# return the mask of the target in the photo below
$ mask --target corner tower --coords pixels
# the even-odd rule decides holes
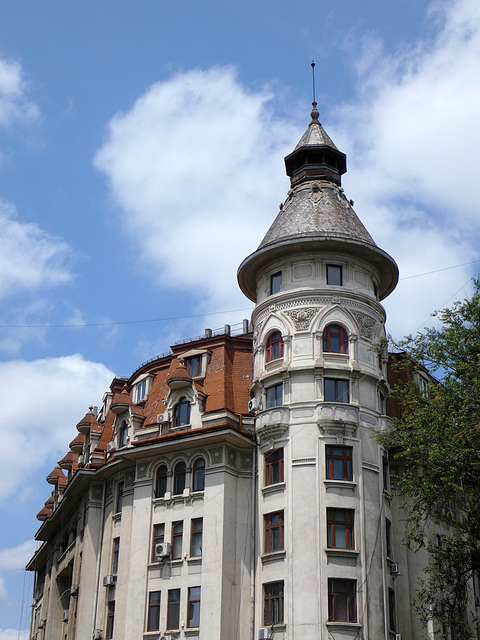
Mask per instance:
[[[254,369],[251,404],[259,446],[257,506],[256,575],[256,636],[305,640],[362,638],[389,638],[388,613],[394,587],[385,549],[390,507],[385,497],[387,468],[384,453],[372,437],[373,431],[385,427],[386,364],[377,346],[384,335],[385,311],[379,302],[391,293],[399,280],[396,262],[378,247],[354,211],[341,186],[341,177],[346,171],[346,156],[336,147],[318,120],[319,114],[314,101],[310,124],[292,153],[284,159],[291,186],[281,210],[256,251],[241,263],[237,277],[243,293],[256,304],[252,317],[254,332]]]

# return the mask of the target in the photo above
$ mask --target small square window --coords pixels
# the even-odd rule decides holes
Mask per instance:
[[[324,378],[324,400],[328,402],[349,403],[349,381],[342,379]]]
[[[270,293],[271,295],[279,292],[281,287],[282,281],[282,271],[275,273],[270,276]]]
[[[283,403],[283,384],[282,383],[266,388],[266,403],[267,409],[282,405]]]
[[[336,265],[328,264],[326,268],[327,268],[327,285],[333,285],[342,286],[343,282],[342,273],[342,265]]]

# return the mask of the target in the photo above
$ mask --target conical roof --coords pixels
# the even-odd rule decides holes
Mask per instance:
[[[314,103],[309,126],[292,153],[285,158],[286,170],[291,179],[291,188],[284,204],[280,206],[280,211],[256,251],[244,260],[238,270],[239,285],[246,296],[256,303],[256,284],[259,271],[273,261],[284,258],[286,250],[290,253],[313,250],[333,251],[363,259],[376,268],[380,275],[379,296],[382,300],[394,289],[398,280],[398,268],[394,260],[377,246],[353,209],[353,202],[347,199],[341,186],[341,176],[346,170],[346,156],[338,150],[318,120],[318,112]]]

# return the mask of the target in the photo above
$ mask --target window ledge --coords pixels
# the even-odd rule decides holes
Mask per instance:
[[[276,551],[262,554],[261,557],[262,564],[279,560],[283,560],[284,559],[286,554],[285,550],[278,550],[280,551]]]
[[[353,481],[343,480],[325,479],[324,483],[326,487],[350,489],[354,492],[357,486],[357,483]]]
[[[346,630],[353,629],[358,630],[362,628],[362,625],[356,622],[338,621],[327,621],[326,624],[328,628],[341,630],[342,629]]]
[[[190,565],[201,565],[202,563],[202,556],[192,556],[187,558],[187,564]]]
[[[266,486],[262,488],[262,495],[266,495],[279,492],[283,492],[285,489],[285,482],[280,482],[282,483],[276,483],[269,485]]]
[[[349,557],[353,557],[355,558],[359,555],[359,551],[354,549],[331,548],[326,548],[325,551],[328,556]]]
[[[193,628],[185,629],[184,631],[184,635],[185,637],[194,636],[198,636],[199,632],[199,627],[191,627]]]
[[[181,558],[175,558],[170,560],[169,562],[170,566],[181,566],[183,563],[183,557]]]

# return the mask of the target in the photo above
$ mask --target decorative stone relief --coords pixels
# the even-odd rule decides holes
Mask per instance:
[[[219,448],[214,448],[209,451],[212,465],[213,464],[219,464],[223,463],[223,448],[221,447],[217,447]]]
[[[376,326],[377,322],[375,319],[368,315],[358,311],[354,311],[353,314],[358,324],[361,337],[369,339],[372,339],[373,333],[373,328]]]
[[[137,466],[137,478],[139,479],[146,478],[148,475],[149,463],[139,463]]]
[[[292,320],[297,331],[303,331],[308,330],[310,324],[312,319],[320,309],[317,307],[308,307],[306,308],[297,309],[289,311],[286,311],[286,315],[288,315]]]
[[[242,469],[251,469],[253,463],[252,454],[250,453],[242,453],[241,456],[240,464]]]
[[[131,472],[130,472],[126,474],[125,479],[125,487],[129,487],[133,486],[134,482],[134,474]]]
[[[102,500],[103,492],[103,486],[100,484],[92,484],[90,488],[90,498],[93,500],[98,501]]]
[[[231,466],[236,466],[236,454],[234,450],[228,447],[227,448],[227,460],[228,464],[233,465]]]

